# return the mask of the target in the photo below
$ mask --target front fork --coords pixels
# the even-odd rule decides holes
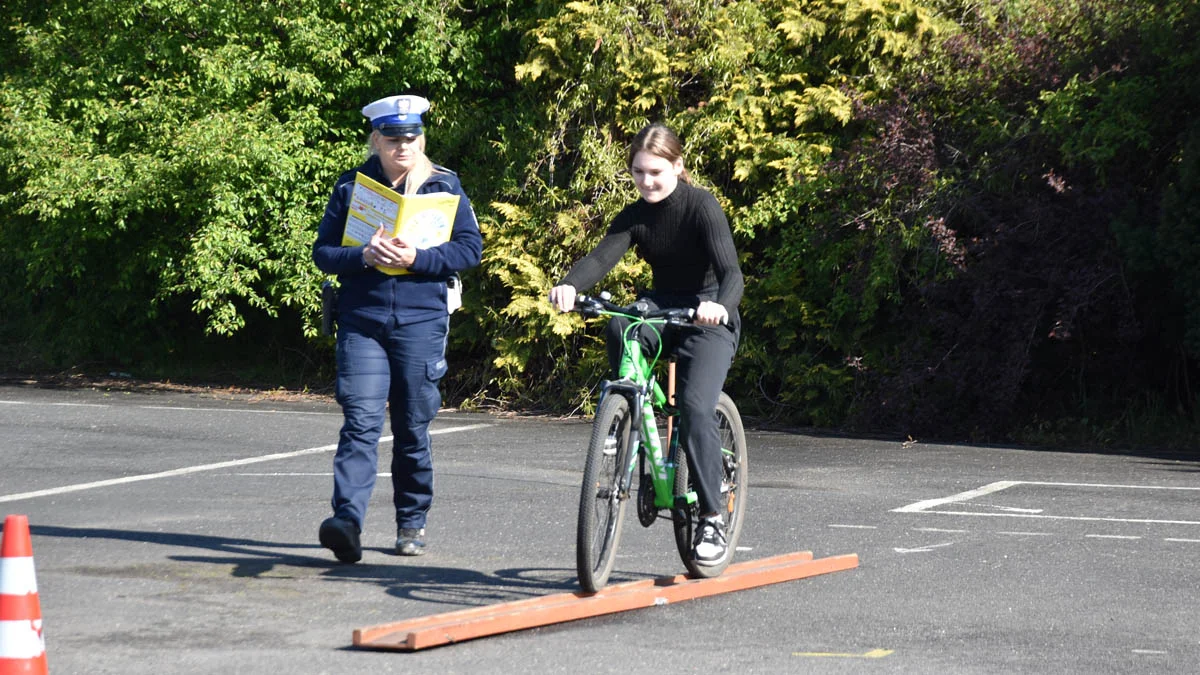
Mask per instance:
[[[697,495],[693,490],[677,497],[675,493],[676,466],[679,460],[679,445],[680,429],[668,423],[668,453],[664,458],[654,414],[654,405],[664,408],[674,404],[674,362],[670,363],[669,392],[664,393],[653,374],[652,367],[636,356],[640,347],[636,323],[632,333],[626,335],[626,342],[618,370],[623,383],[648,381],[649,385],[642,387],[605,383],[601,395],[611,395],[618,386],[630,402],[631,418],[635,411],[641,410],[641,425],[634,425],[630,432],[630,447],[637,451],[631,453],[621,484],[621,493],[628,496],[632,483],[632,476],[640,458],[645,454],[650,466],[649,474],[653,483],[654,509],[684,508],[697,502]]]
[[[627,494],[632,484],[632,476],[640,457],[644,452],[649,465],[649,474],[653,487],[655,508],[660,509],[680,508],[695,503],[698,498],[693,490],[677,498],[675,494],[676,467],[681,458],[679,445],[680,431],[678,424],[669,429],[668,447],[665,458],[657,427],[652,400],[660,400],[660,406],[666,402],[666,396],[652,379],[649,391],[633,391],[629,397],[632,410],[641,410],[641,425],[635,425],[631,431],[630,447],[638,451],[631,453],[624,475],[622,492]]]

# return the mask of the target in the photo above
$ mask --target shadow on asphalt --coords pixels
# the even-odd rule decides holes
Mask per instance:
[[[1146,461],[1142,463],[1148,466],[1157,467],[1164,471],[1170,472],[1187,473],[1200,473],[1200,462],[1190,464],[1186,464],[1181,462],[1153,461]]]
[[[344,564],[331,559],[323,548],[315,544],[265,541],[245,538],[220,537],[187,533],[155,532],[101,528],[76,528],[53,526],[31,526],[32,536],[83,539],[103,539],[207,550],[228,555],[215,556],[193,555],[170,555],[168,560],[230,567],[233,578],[258,578],[285,572],[283,568],[315,570],[321,578],[372,583],[385,588],[388,594],[399,598],[451,605],[485,605],[539,596],[552,592],[569,592],[578,590],[575,570],[558,568],[508,568],[489,573],[470,569],[421,565],[422,559],[396,557],[396,564],[361,563]],[[368,549],[388,553],[387,549]],[[630,580],[643,577],[629,575]]]

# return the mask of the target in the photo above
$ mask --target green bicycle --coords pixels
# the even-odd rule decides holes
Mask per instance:
[[[742,421],[733,400],[722,391],[716,409],[724,469],[722,488],[729,554],[719,566],[700,566],[692,557],[693,534],[700,523],[697,496],[690,479],[685,450],[681,447],[678,410],[674,406],[674,361],[669,362],[667,391],[658,384],[654,370],[662,355],[661,347],[652,355],[644,354],[639,340],[641,330],[660,331],[666,325],[682,326],[691,324],[692,309],[660,309],[651,311],[645,302],[623,307],[610,302],[607,292],[597,297],[577,296],[575,310],[588,318],[622,316],[631,321],[624,335],[624,350],[618,381],[604,381],[588,447],[582,482],[577,529],[577,571],[582,590],[592,594],[605,586],[614,567],[624,513],[637,475],[636,503],[639,522],[647,528],[663,516],[673,521],[676,547],[687,570],[694,579],[720,576],[733,557],[743,523],[748,481],[747,449]],[[659,438],[660,420],[665,422],[665,438]]]

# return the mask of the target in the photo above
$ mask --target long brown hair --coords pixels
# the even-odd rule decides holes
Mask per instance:
[[[651,123],[640,130],[634,138],[630,145],[627,161],[627,168],[632,169],[633,161],[638,152],[644,151],[665,159],[673,163],[677,160],[682,160],[682,143],[676,134],[669,128],[661,123]],[[685,167],[679,178],[688,184],[692,183],[689,173]]]

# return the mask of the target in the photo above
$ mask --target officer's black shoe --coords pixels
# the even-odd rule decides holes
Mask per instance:
[[[354,563],[362,559],[362,553],[359,528],[351,522],[337,517],[331,517],[323,521],[319,529],[319,540],[322,546],[331,550],[339,561],[346,563]]]
[[[425,550],[425,544],[424,542],[425,532],[424,528],[400,528],[396,544],[396,551],[397,555],[406,556],[418,556],[424,554]]]

